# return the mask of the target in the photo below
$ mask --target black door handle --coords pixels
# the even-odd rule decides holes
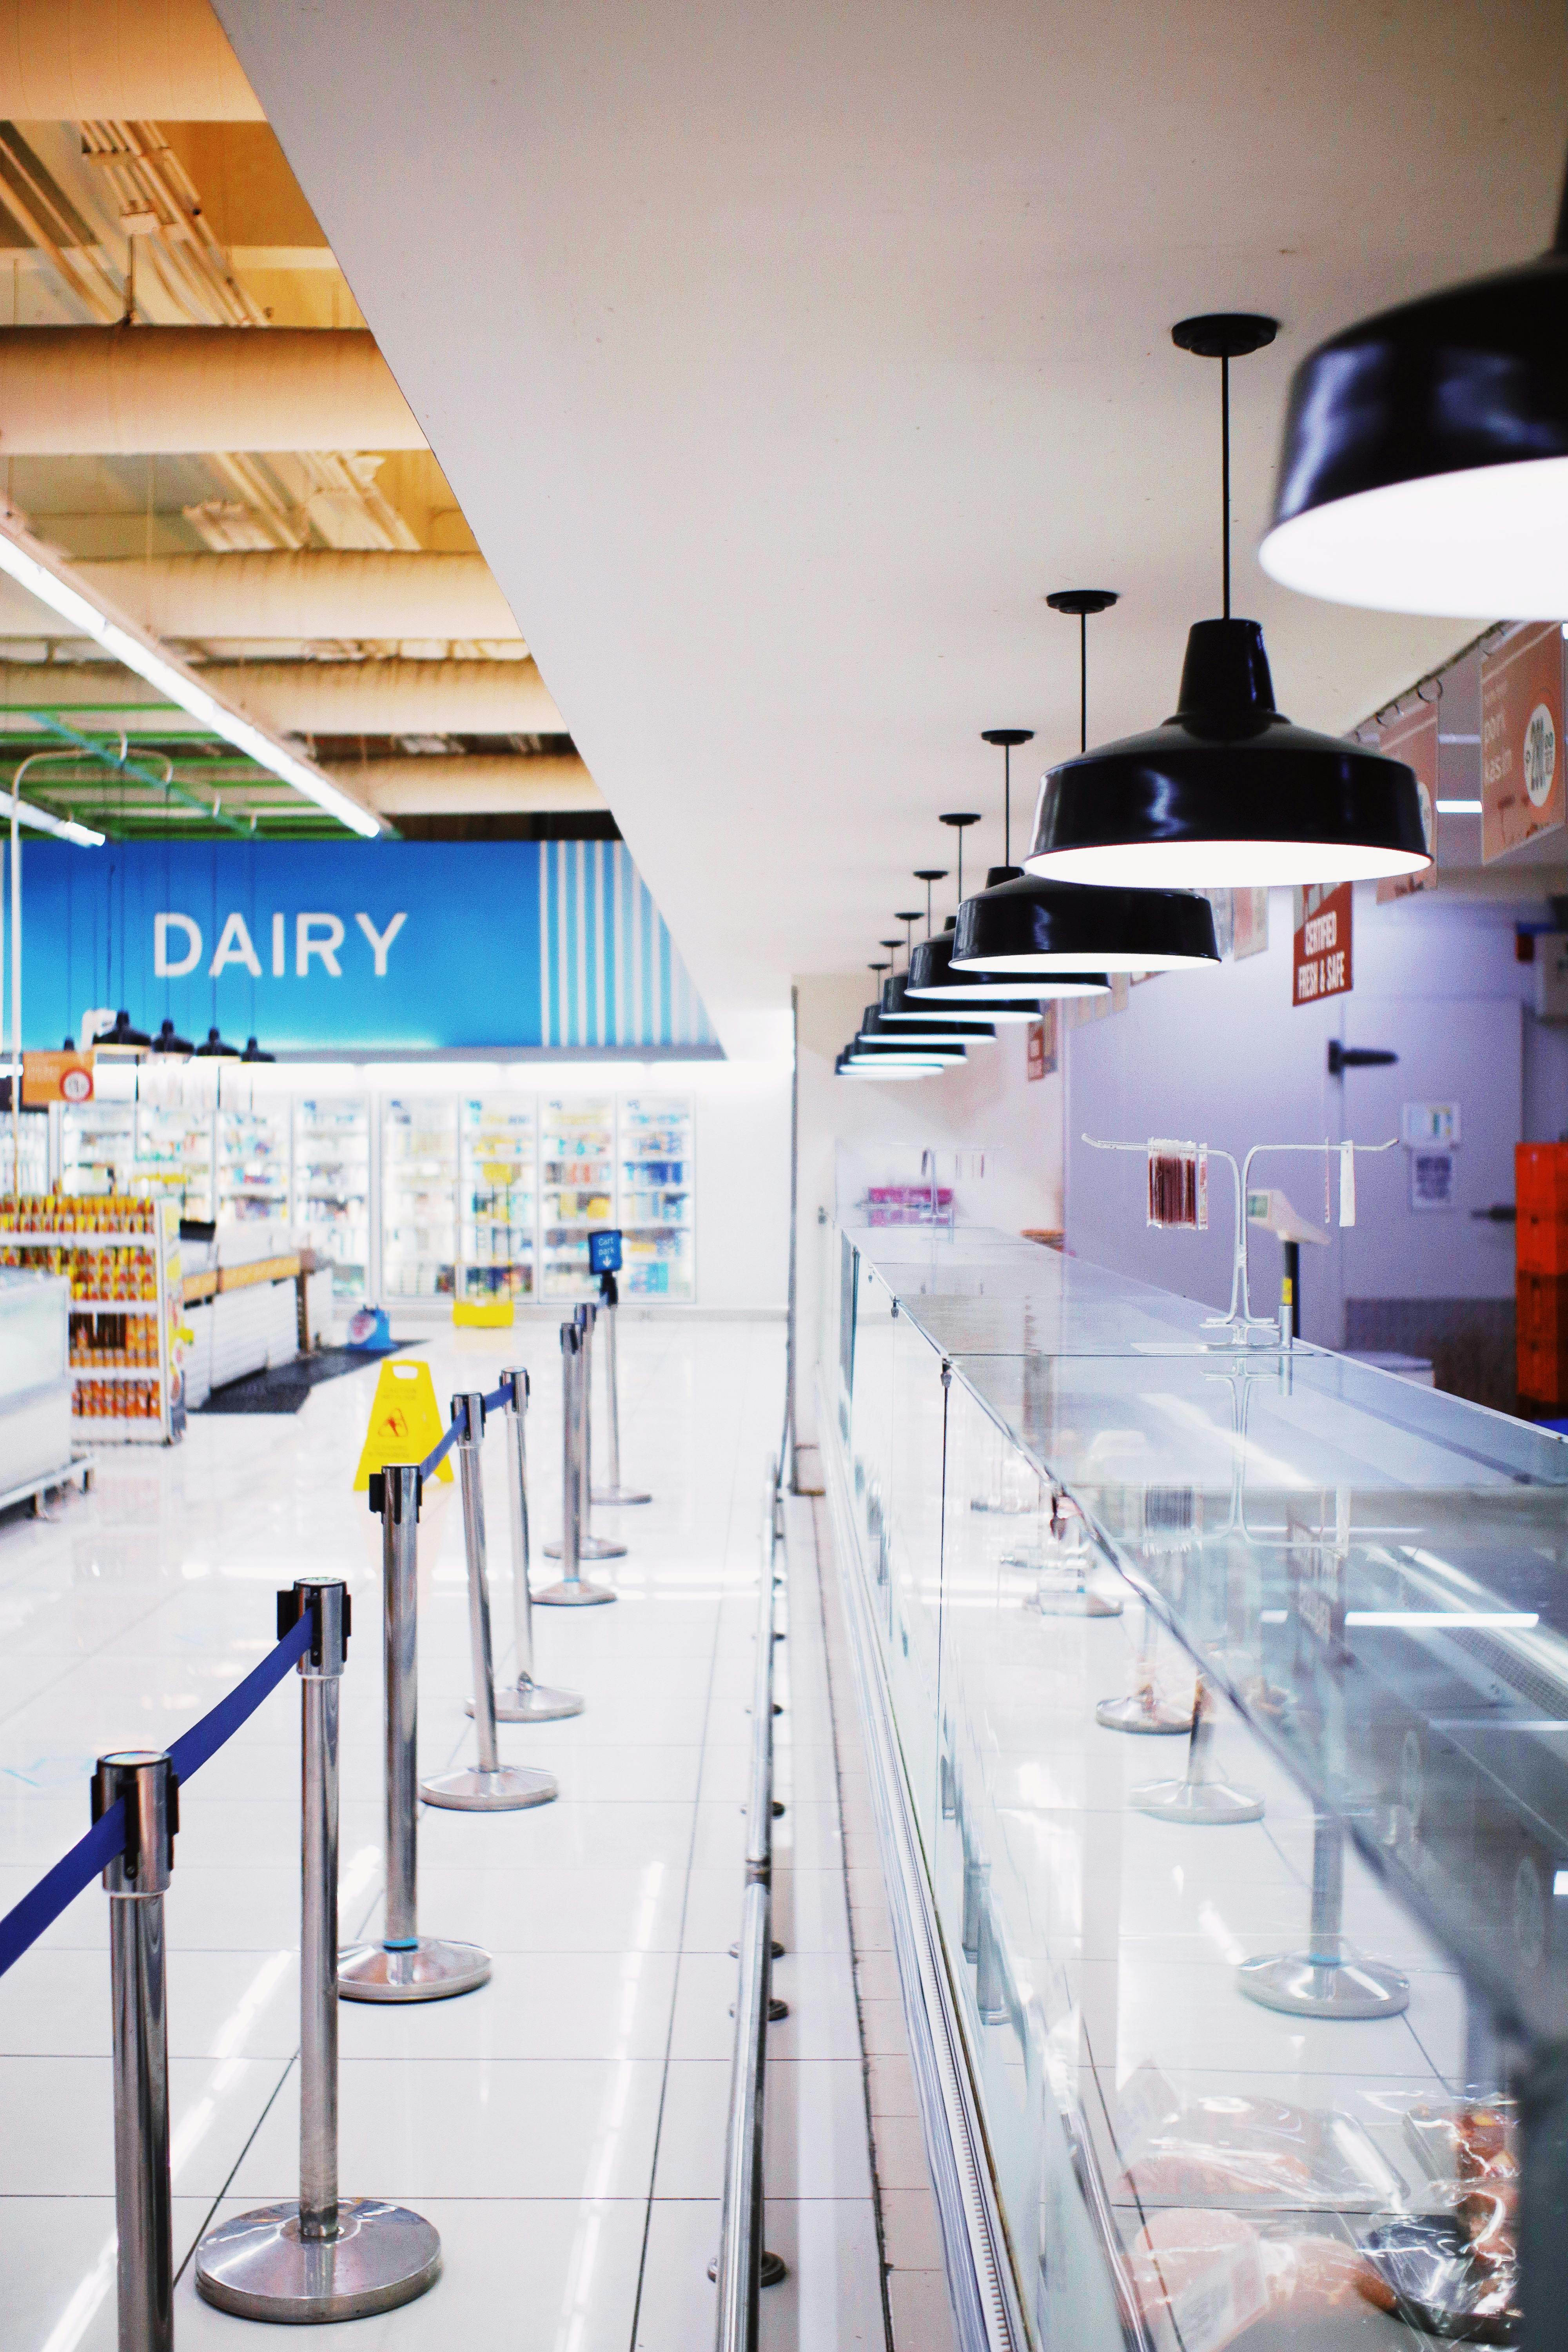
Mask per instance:
[[[1469,1213],[1472,1219],[1489,1221],[1497,1223],[1514,1223],[1517,1220],[1517,1207],[1513,1202],[1495,1202],[1484,1207],[1473,1209]]]
[[[1328,1075],[1336,1077],[1341,1076],[1345,1068],[1393,1065],[1398,1063],[1399,1055],[1392,1050],[1346,1047],[1334,1038],[1328,1041],[1327,1055]]]

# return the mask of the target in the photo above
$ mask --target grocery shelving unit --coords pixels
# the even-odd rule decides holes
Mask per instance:
[[[175,1202],[177,1214],[195,1220],[211,1220],[214,1215],[214,1115],[210,1108],[188,1109],[173,1106],[142,1103],[136,1106],[133,1182],[153,1199],[162,1195]]]
[[[689,1301],[694,1295],[694,1244],[692,1176],[692,1108],[689,1098],[669,1095],[623,1097],[619,1103],[618,1221],[625,1235],[622,1290],[627,1297],[656,1297]]]
[[[540,1134],[541,1189],[541,1296],[545,1299],[588,1299],[596,1295],[597,1283],[589,1271],[588,1235],[615,1225],[615,1098],[609,1096],[552,1098],[544,1104]]]
[[[535,1102],[531,1096],[496,1096],[465,1099],[460,1108],[460,1233],[461,1294],[468,1298],[531,1297],[535,1291],[538,1166]]]
[[[183,1433],[185,1412],[174,1338],[183,1311],[177,1200],[102,1196],[24,1195],[19,1203],[0,1203],[0,1264],[67,1276],[70,1285],[69,1323],[73,1434],[82,1441],[168,1443]]]
[[[381,1292],[384,1298],[450,1297],[457,1292],[458,1103],[451,1097],[391,1097],[384,1101],[382,1122],[382,1245]]]
[[[365,1299],[370,1273],[372,1228],[371,1142],[369,1103],[365,1096],[346,1095],[298,1097],[294,1103],[292,1222],[307,1230],[311,1245],[332,1265],[334,1297],[357,1303]]]
[[[135,1169],[135,1106],[130,1101],[95,1100],[82,1106],[66,1105],[61,1111],[61,1183],[65,1194],[88,1198],[129,1193]]]

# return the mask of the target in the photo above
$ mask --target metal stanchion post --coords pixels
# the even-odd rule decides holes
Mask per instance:
[[[1346,1953],[1342,1931],[1345,1830],[1339,1819],[1321,1813],[1315,1819],[1310,1946],[1307,1952],[1258,1957],[1241,1963],[1236,1974],[1240,1991],[1268,2009],[1300,2016],[1354,2021],[1397,2015],[1409,2007],[1408,1979],[1384,1962],[1352,1958]]]
[[[429,2289],[440,2273],[439,2234],[422,2216],[380,2200],[340,2199],[338,2189],[338,1996],[337,1977],[340,1686],[349,1632],[349,1598],[342,1580],[311,1579],[279,1595],[280,1633],[306,1613],[312,1618],[315,1638],[298,1664],[302,1684],[302,1786],[300,2084],[300,2188],[299,2200],[243,2213],[207,2232],[195,2250],[196,2287],[203,2299],[236,2315],[268,2321],[310,2323],[354,2318],[399,2306]]]
[[[551,1774],[537,1768],[501,1766],[497,1747],[492,1654],[481,1471],[481,1450],[485,1422],[484,1398],[480,1392],[468,1392],[452,1399],[451,1418],[456,1426],[468,1574],[474,1717],[479,1755],[478,1768],[458,1768],[421,1781],[421,1791],[426,1802],[440,1808],[478,1811],[517,1810],[550,1801],[558,1795],[558,1784]]]
[[[384,1938],[340,1952],[337,1988],[345,2000],[395,2002],[432,2000],[465,1993],[489,1981],[491,1956],[478,1945],[422,1937],[417,1930],[417,1535],[422,1484],[417,1465],[390,1465],[370,1477],[370,1507],[381,1517],[383,1529],[386,1877]]]
[[[1187,1770],[1183,1778],[1143,1784],[1131,1790],[1129,1803],[1143,1813],[1178,1824],[1203,1825],[1241,1825],[1261,1821],[1265,1809],[1262,1795],[1209,1778],[1207,1764],[1213,1732],[1215,1701],[1201,1675],[1196,1685]]]
[[[563,1543],[552,1549],[563,1560],[563,1579],[533,1597],[540,1605],[566,1606],[597,1605],[616,1601],[616,1595],[608,1589],[590,1584],[582,1580],[580,1535],[584,1489],[581,1391],[588,1371],[583,1328],[575,1319],[561,1326],[563,1373]]]
[[[579,1560],[601,1560],[626,1556],[627,1547],[617,1539],[600,1537],[592,1533],[592,1355],[597,1307],[589,1302],[575,1307],[573,1318],[580,1335],[583,1361],[581,1379],[576,1393],[577,1416],[580,1428],[577,1475],[579,1492],[577,1549]],[[546,1558],[563,1558],[563,1543],[548,1543],[542,1548]]]
[[[98,1760],[92,1791],[93,1820],[123,1800],[126,1829],[125,1849],[105,1870],[102,1883],[110,1897],[119,2342],[121,2352],[171,2352],[174,2341],[168,2074],[163,1895],[171,1881],[173,1839],[178,1828],[177,1789],[166,1754],[140,1750],[108,1754]]]
[[[501,1374],[507,1395],[507,1447],[517,1666],[515,1685],[497,1695],[495,1711],[497,1722],[527,1723],[560,1719],[582,1713],[584,1703],[582,1695],[540,1684],[534,1679],[530,1572],[531,1552],[525,1430],[530,1385],[527,1370],[514,1366]]]
[[[621,1478],[618,1402],[618,1290],[614,1273],[606,1272],[601,1276],[601,1299],[598,1311],[603,1320],[605,1352],[607,1447],[609,1476],[607,1487],[594,1493],[592,1500],[609,1506],[639,1506],[652,1501],[649,1493],[623,1487]]]

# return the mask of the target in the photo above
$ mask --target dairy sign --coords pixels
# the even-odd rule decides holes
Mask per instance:
[[[1292,1003],[1298,1007],[1352,991],[1352,884],[1320,885],[1294,890],[1294,930],[1292,976]]]
[[[154,1036],[166,1018],[177,1034],[199,1045],[212,1028],[238,1046],[251,1035],[281,1057],[701,1045],[710,1034],[700,1002],[624,844],[617,841],[442,843],[113,842],[96,849],[28,839],[23,856],[24,1044],[58,1054],[89,1008],[125,1008],[134,1028]]]
[[[1538,835],[1562,830],[1568,801],[1564,788],[1563,636],[1561,623],[1526,624],[1508,633],[1481,660],[1481,743],[1482,860],[1487,864],[1520,848]]]

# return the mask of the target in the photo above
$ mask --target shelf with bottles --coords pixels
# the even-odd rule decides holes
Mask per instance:
[[[63,1276],[69,1284],[69,1360],[74,1374],[72,1421],[90,1427],[93,1437],[165,1443],[182,1433],[184,1419],[176,1335],[184,1315],[177,1201],[121,1195],[75,1196],[61,1193],[27,1196],[0,1205],[0,1264]]]
[[[61,1110],[61,1189],[70,1196],[88,1198],[127,1192],[136,1170],[134,1103],[129,1101],[98,1100],[83,1105],[66,1104]]]
[[[541,1296],[548,1299],[592,1298],[598,1285],[589,1267],[588,1234],[615,1224],[615,1102],[609,1096],[548,1099],[542,1108],[540,1130]]]
[[[619,1138],[620,1222],[625,1238],[622,1289],[626,1295],[689,1300],[695,1295],[692,1171],[692,1103],[687,1097],[639,1095],[624,1097],[620,1106]]]
[[[536,1111],[532,1097],[500,1095],[465,1099],[460,1113],[460,1249],[463,1296],[472,1298],[531,1297],[534,1289],[538,1163]]]
[[[180,1214],[198,1221],[213,1218],[213,1117],[209,1109],[189,1109],[175,1104],[141,1103],[136,1109],[134,1182],[151,1197],[174,1200]]]
[[[293,1218],[319,1255],[331,1265],[335,1299],[362,1301],[366,1292],[370,1239],[370,1119],[368,1101],[362,1095],[301,1097],[294,1105],[293,1157]]]
[[[448,1097],[388,1097],[382,1108],[382,1293],[384,1298],[448,1297],[456,1293],[458,1253],[458,1104]]]
[[[270,1108],[221,1108],[217,1118],[218,1176],[216,1213],[219,1222],[287,1222],[289,1213],[289,1140],[287,1106],[279,1104]]]

